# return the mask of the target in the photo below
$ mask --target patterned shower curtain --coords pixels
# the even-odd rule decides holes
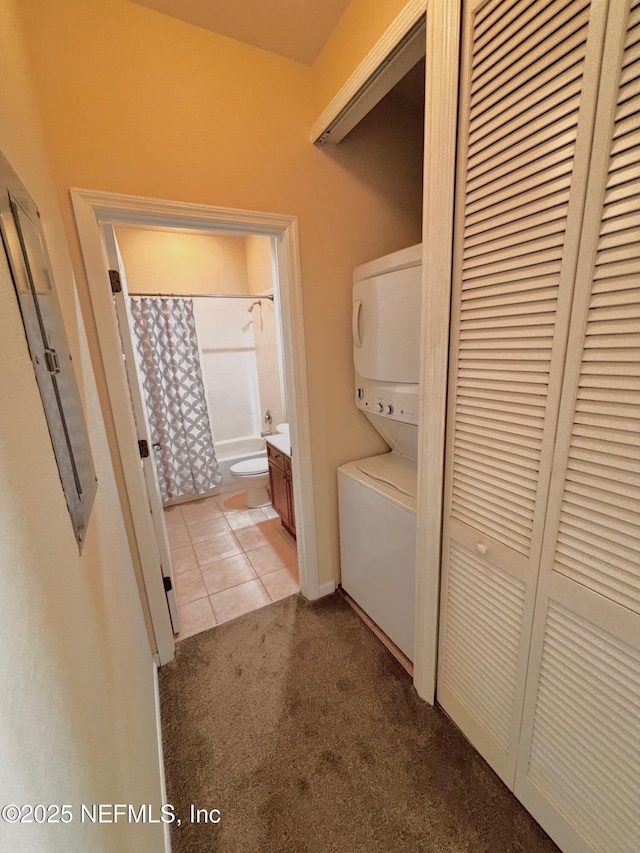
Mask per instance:
[[[192,300],[184,298],[131,297],[131,316],[152,441],[156,447],[154,454],[162,498],[166,501],[183,495],[204,493],[222,481],[222,475],[214,453],[213,438],[206,404]]]

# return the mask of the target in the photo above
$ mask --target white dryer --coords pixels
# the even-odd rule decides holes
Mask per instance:
[[[358,267],[354,272],[353,305],[353,332],[355,376],[355,403],[390,446],[391,452],[345,464],[338,469],[341,575],[341,586],[408,658],[413,661],[415,592],[418,393],[420,357],[420,311],[422,248],[420,244]]]

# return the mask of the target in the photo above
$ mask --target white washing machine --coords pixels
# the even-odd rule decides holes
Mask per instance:
[[[341,586],[361,608],[412,662],[414,647],[417,463],[420,306],[422,270],[422,246],[418,245],[365,264],[354,271],[353,306],[353,332],[355,379],[355,403],[391,448],[391,452],[345,464],[338,469],[341,569]]]
[[[394,452],[344,464],[338,470],[342,587],[409,659],[413,662],[414,642],[414,625],[416,538],[416,466]]]

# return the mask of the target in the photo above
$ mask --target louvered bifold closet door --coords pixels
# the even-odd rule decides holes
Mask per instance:
[[[573,283],[604,34],[604,5],[587,0],[474,0],[465,8],[458,150],[450,385],[438,685],[438,701],[509,786],[513,787],[527,661]]]
[[[572,321],[534,623],[516,793],[564,850],[633,853],[640,851],[640,0],[611,2],[583,231],[578,264]]]

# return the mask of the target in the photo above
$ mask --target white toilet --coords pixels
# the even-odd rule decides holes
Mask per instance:
[[[270,505],[270,498],[267,486],[269,485],[268,463],[266,452],[264,453],[238,462],[231,466],[230,471],[231,477],[245,488],[245,503],[248,508],[255,508]]]

